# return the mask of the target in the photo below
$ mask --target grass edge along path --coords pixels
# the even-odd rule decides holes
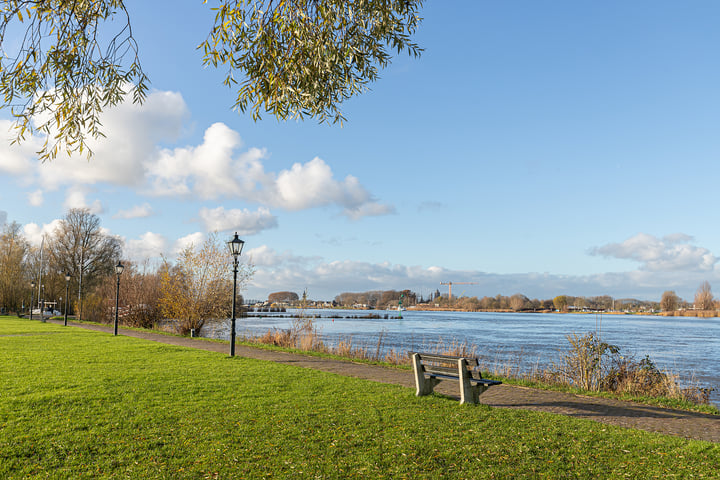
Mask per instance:
[[[589,419],[606,424],[680,436],[693,439],[720,442],[720,416],[642,404],[613,398],[591,397],[580,394],[561,392],[506,384],[490,389],[481,396],[481,402],[494,407],[516,408],[560,414]],[[334,360],[326,358],[242,345],[238,345],[235,352],[241,356],[294,365],[368,380],[405,386],[414,389],[414,380],[410,371],[355,362],[344,359]],[[146,330],[129,329],[123,330],[122,334],[179,346],[188,346],[227,354],[229,348],[228,343],[161,334]],[[457,397],[457,385],[453,382],[442,382],[435,390],[440,393]],[[111,333],[112,326],[98,324],[88,325],[83,323],[77,326]]]
[[[562,416],[521,410],[458,405],[456,401],[438,396],[416,398],[410,389],[304,369],[193,349],[36,322],[0,319],[0,478],[257,478],[263,476],[291,478],[713,478],[720,467],[720,445],[620,428]]]
[[[588,395],[508,384],[489,389],[480,399],[483,404],[497,407],[516,408],[554,413],[589,419],[612,425],[680,436],[693,439],[720,442],[720,417],[713,414],[638,403],[630,400]],[[236,349],[237,355],[315,369],[368,380],[401,385],[414,389],[414,380],[410,371],[357,362],[346,359],[331,359],[325,356],[284,351],[280,349],[245,345],[237,345]],[[156,333],[148,330],[123,329],[122,334],[175,345],[188,346],[227,354],[229,348],[228,343]],[[442,382],[435,390],[444,394],[457,397],[457,385],[452,382]],[[108,325],[80,323],[80,327],[108,332],[112,329]]]

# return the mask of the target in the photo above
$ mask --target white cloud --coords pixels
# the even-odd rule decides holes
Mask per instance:
[[[717,258],[706,248],[689,245],[694,239],[690,236],[681,233],[669,235],[662,238],[658,238],[644,233],[640,233],[620,243],[614,243],[592,249],[590,254],[623,259],[628,259],[641,263],[640,270],[654,272],[705,271],[711,271],[717,262]]]
[[[232,230],[241,235],[252,235],[264,230],[277,227],[277,218],[266,208],[261,207],[255,212],[251,212],[246,209],[237,209],[225,210],[224,207],[218,207],[213,209],[203,208],[198,212],[207,232]]]
[[[75,208],[80,208],[78,209],[87,208],[92,213],[97,215],[103,213],[104,209],[100,201],[96,200],[91,203],[87,202],[86,198],[87,190],[81,187],[76,187],[67,190],[64,206],[67,210]]]
[[[141,218],[145,218],[153,215],[154,213],[152,208],[149,203],[145,203],[142,205],[136,205],[129,209],[125,210],[121,210],[113,216],[113,218],[128,219]]]
[[[160,144],[176,140],[183,131],[183,124],[188,115],[187,107],[180,93],[153,91],[142,106],[128,101],[107,110],[101,116],[105,138],[87,140],[94,155],[89,161],[84,155],[60,155],[54,160],[41,164],[33,160],[43,140],[39,137],[32,137],[19,146],[0,142],[0,172],[23,177],[24,182],[42,186],[46,192],[68,187],[68,205],[85,205],[78,192],[89,186],[101,183],[123,186],[152,195],[193,197],[206,200],[232,198],[292,211],[331,206],[339,207],[343,215],[355,219],[370,215],[383,215],[394,212],[392,207],[378,203],[357,178],[351,175],[339,180],[325,161],[317,157],[305,163],[296,162],[290,168],[275,172],[266,172],[263,163],[268,153],[259,147],[239,151],[243,145],[240,135],[223,123],[216,123],[208,127],[200,145],[161,150]],[[0,121],[0,132],[10,128],[10,121]],[[91,209],[99,212],[100,205],[92,204]]]
[[[23,226],[23,232],[28,241],[35,246],[40,246],[42,241],[43,235],[53,235],[56,229],[60,227],[62,220],[56,219],[51,222],[40,226],[34,223],[30,223]]]
[[[31,176],[38,163],[31,160],[36,157],[36,153],[42,146],[43,140],[37,137],[29,137],[20,145],[11,143],[16,136],[16,134],[12,127],[14,122],[0,119],[0,173],[16,176]]]
[[[186,147],[160,151],[158,158],[146,163],[146,168],[151,181],[153,193],[160,195],[184,195],[194,193],[205,199],[213,199],[225,195],[230,195],[239,188],[233,174],[232,152],[241,146],[240,135],[222,123],[215,123],[206,130],[202,145],[195,147]]]
[[[265,298],[269,292],[285,290],[302,291],[307,287],[311,298],[329,300],[340,293],[348,291],[362,292],[372,290],[409,289],[426,296],[438,289],[443,293],[447,293],[447,286],[441,286],[440,282],[473,282],[478,284],[466,287],[465,294],[469,296],[491,296],[521,293],[531,298],[548,299],[563,294],[577,296],[591,296],[608,295],[618,298],[631,297],[659,301],[664,290],[674,290],[683,298],[690,299],[699,285],[706,280],[716,286],[720,285],[720,270],[662,271],[638,270],[587,275],[568,275],[543,273],[496,274],[479,271],[453,270],[437,266],[426,267],[356,261],[328,261],[322,258],[297,256],[289,252],[280,253],[264,245],[249,249],[247,254],[257,269],[245,296],[249,298]],[[686,237],[673,236],[667,241],[688,241]]]
[[[149,94],[143,106],[134,104],[129,100],[102,113],[102,130],[106,137],[87,141],[95,155],[89,160],[85,156],[77,155],[70,157],[61,154],[57,159],[40,166],[37,171],[41,183],[51,189],[67,185],[90,185],[102,182],[117,185],[136,187],[143,185],[145,176],[145,163],[156,155],[158,142],[177,138],[182,130],[182,123],[187,114],[187,108],[181,95],[177,93],[156,91]]]
[[[193,247],[201,245],[205,241],[206,237],[202,232],[196,232],[185,236],[177,240],[173,246],[172,250],[172,254],[176,255],[183,250],[189,247],[193,246]]]
[[[265,171],[262,161],[267,155],[264,150],[253,148],[238,155],[234,152],[242,146],[242,141],[238,133],[221,123],[215,123],[206,130],[202,144],[196,147],[187,147],[163,150],[155,160],[146,164],[151,192],[156,195],[186,196],[191,194],[204,199],[235,198],[293,211],[335,205],[343,208],[343,214],[355,219],[368,215],[384,215],[393,211],[392,207],[379,204],[354,176],[349,175],[342,181],[335,179],[331,168],[322,159],[317,157],[306,163],[295,163],[291,167],[276,174]]]
[[[31,206],[38,207],[43,205],[44,201],[43,190],[35,190],[35,191],[28,193],[28,201]]]
[[[168,246],[168,241],[163,235],[151,232],[147,232],[136,239],[125,240],[124,256],[138,261],[160,257],[166,254]]]
[[[274,198],[270,200],[275,204],[289,210],[300,210],[318,206],[336,203],[346,207],[358,207],[370,200],[370,196],[355,177],[349,175],[342,183],[335,180],[329,166],[321,159],[317,157],[305,164],[295,163],[290,170],[284,170],[280,172],[274,184]]]

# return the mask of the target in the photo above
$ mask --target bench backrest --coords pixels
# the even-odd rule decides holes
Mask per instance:
[[[439,374],[453,376],[458,376],[458,361],[464,358],[468,369],[472,376],[476,376],[475,371],[479,364],[477,358],[434,354],[414,352],[410,352],[410,355],[418,354],[424,372],[431,374]]]

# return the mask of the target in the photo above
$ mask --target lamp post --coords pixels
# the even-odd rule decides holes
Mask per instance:
[[[45,319],[45,299],[44,284],[41,284],[41,288],[42,294],[40,300],[40,309],[41,321],[43,322],[47,321]]]
[[[236,292],[237,284],[238,264],[239,266],[238,258],[240,255],[245,242],[238,238],[238,235],[236,231],[233,239],[227,242],[231,253],[234,259],[233,278],[232,314],[231,323],[230,355],[232,358],[235,354],[235,339],[236,335],[235,331],[236,327]]]
[[[124,267],[119,260],[118,263],[115,267],[115,269],[117,276],[116,303],[115,313],[114,328],[114,335],[117,336],[118,332],[118,321],[119,297],[120,279],[120,275],[124,272]]]
[[[30,320],[34,319],[33,318],[33,313],[34,293],[34,289],[36,285],[35,282],[31,282],[31,293],[30,312]]]
[[[71,278],[71,276],[69,272],[65,273],[66,287],[65,307],[64,316],[64,326],[67,326],[68,316],[68,302],[69,296],[68,291],[69,293],[69,282]]]

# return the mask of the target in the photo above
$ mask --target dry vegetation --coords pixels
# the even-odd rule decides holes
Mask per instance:
[[[631,356],[622,355],[618,347],[601,341],[594,332],[581,335],[568,335],[569,349],[560,353],[560,359],[545,368],[536,366],[528,371],[520,366],[522,358],[513,363],[493,363],[480,366],[493,376],[551,385],[572,387],[591,392],[611,392],[618,395],[628,395],[638,397],[666,398],[685,401],[701,405],[708,404],[711,389],[695,385],[682,387],[678,374],[661,371],[647,356],[639,361]],[[354,359],[389,363],[395,365],[410,364],[407,352],[383,348],[385,332],[379,332],[377,345],[354,346],[352,337],[341,337],[336,346],[324,343],[311,317],[301,317],[294,319],[290,329],[273,329],[260,336],[248,339],[253,342],[306,351],[325,353]],[[457,341],[448,343],[441,340],[426,349],[434,353],[463,356],[479,357],[479,346]]]

